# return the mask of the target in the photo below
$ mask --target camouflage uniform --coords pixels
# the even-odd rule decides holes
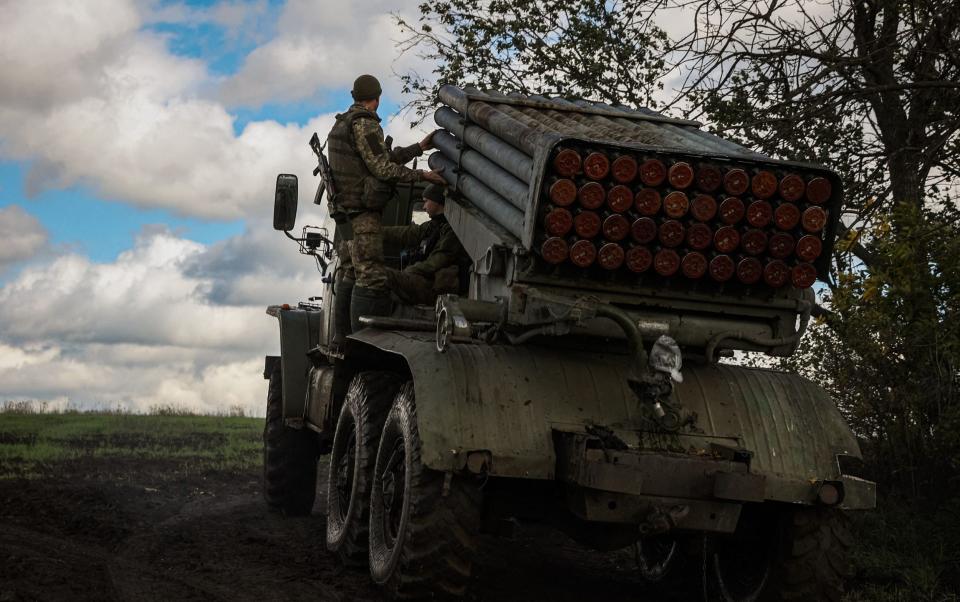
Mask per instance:
[[[388,288],[403,302],[409,304],[433,304],[438,294],[459,292],[461,270],[466,270],[470,260],[455,233],[443,215],[438,215],[425,223],[382,228],[384,246],[397,250],[416,249],[412,262],[401,271],[388,267],[385,271]],[[350,263],[350,251],[342,258],[345,263]]]
[[[387,148],[377,114],[356,103],[346,113],[338,115],[336,123],[328,136],[331,168],[338,190],[335,206],[350,222],[352,227],[351,258],[357,288],[387,291],[387,279],[384,265],[381,214],[383,208],[392,196],[395,186],[400,183],[421,181],[423,171],[408,169],[402,164],[423,153],[418,144],[393,150]]]

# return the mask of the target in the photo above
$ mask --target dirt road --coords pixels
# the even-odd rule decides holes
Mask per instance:
[[[362,569],[344,569],[324,548],[324,497],[319,495],[312,518],[288,519],[267,513],[260,497],[260,476],[256,471],[213,472],[200,476],[179,475],[176,462],[88,459],[68,461],[48,469],[49,475],[39,479],[0,479],[0,602],[27,600],[344,600],[374,601],[383,599]],[[524,527],[510,540],[484,538],[471,595],[473,600],[519,601],[548,600],[560,602],[599,599],[611,602],[644,600],[643,589],[633,572],[632,558],[626,554],[599,555],[584,550],[562,535],[539,527]]]

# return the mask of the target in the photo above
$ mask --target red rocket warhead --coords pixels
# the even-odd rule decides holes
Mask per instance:
[[[698,194],[691,203],[690,211],[694,218],[702,222],[709,222],[715,218],[717,211],[717,204],[715,199],[711,196],[704,194]]]
[[[625,212],[634,204],[634,196],[630,188],[624,185],[616,185],[610,189],[607,195],[607,206],[612,210],[618,212]]]
[[[659,226],[659,240],[664,246],[671,247],[679,246],[684,241],[685,235],[685,231],[684,227],[680,222],[673,220],[667,220]]]
[[[668,180],[671,186],[677,189],[686,189],[693,183],[694,173],[693,168],[687,163],[682,161],[673,164],[668,171]]]
[[[744,218],[745,212],[745,207],[743,203],[739,198],[733,197],[727,197],[721,204],[719,210],[719,218],[724,224],[731,225],[738,223]]]
[[[680,264],[680,256],[672,249],[662,249],[656,253],[654,260],[654,270],[660,275],[665,277],[674,275],[679,270]]]
[[[633,239],[637,242],[643,244],[649,243],[656,239],[657,235],[657,226],[655,221],[648,217],[641,217],[634,221],[631,227],[631,234]]]
[[[749,257],[741,260],[737,266],[736,275],[741,282],[748,285],[757,283],[762,278],[763,266],[759,260],[753,257]]]
[[[606,243],[600,249],[598,253],[597,260],[598,264],[604,269],[609,270],[616,270],[624,263],[625,253],[621,246],[615,243]]]
[[[606,192],[603,186],[597,182],[589,182],[580,187],[578,194],[578,199],[583,207],[589,209],[596,209],[602,206],[605,202]]]
[[[711,278],[717,282],[725,282],[734,276],[735,268],[735,264],[730,256],[721,254],[714,257],[709,264],[709,273]]]
[[[796,248],[796,254],[798,258],[805,262],[812,262],[819,257],[822,251],[822,241],[817,236],[809,235],[803,235],[797,243]]]
[[[663,162],[657,159],[648,159],[641,164],[640,169],[640,180],[647,186],[655,187],[661,185],[666,178],[667,174],[667,170]]]
[[[781,197],[788,202],[796,202],[802,198],[806,189],[806,184],[801,176],[794,174],[789,174],[782,179],[779,187]]]
[[[580,171],[582,161],[580,156],[577,152],[570,149],[563,149],[553,158],[553,169],[560,176],[568,178],[572,177]]]
[[[548,193],[549,198],[554,205],[561,206],[569,206],[576,200],[578,191],[575,183],[569,179],[563,178],[555,181],[551,186]]]
[[[569,254],[570,261],[578,267],[586,268],[593,264],[596,258],[596,247],[592,242],[585,240],[579,240],[570,247]]]
[[[759,199],[767,199],[773,196],[777,191],[779,182],[774,174],[767,170],[760,170],[753,176],[751,184],[751,189],[755,197]]]
[[[661,207],[661,197],[659,192],[653,188],[642,188],[635,194],[635,208],[641,215],[648,216],[653,216],[657,214]]]
[[[723,176],[719,168],[711,165],[703,165],[698,168],[696,176],[697,186],[701,191],[708,193],[712,193],[720,187],[723,181]]]
[[[626,184],[630,183],[637,177],[638,169],[638,165],[635,159],[629,155],[622,155],[613,161],[611,168],[611,172],[613,179],[619,183]]]
[[[773,209],[769,202],[764,200],[753,201],[747,208],[746,213],[747,222],[752,226],[758,228],[764,228],[769,224],[773,216]]]
[[[610,241],[620,241],[626,238],[631,231],[631,225],[625,216],[618,214],[613,214],[605,218],[602,225],[603,237]]]
[[[779,288],[785,285],[791,277],[791,271],[787,264],[780,260],[772,260],[764,267],[763,274],[764,283],[773,288]]]
[[[653,260],[653,256],[651,252],[647,247],[641,246],[634,246],[626,252],[625,262],[628,269],[635,273],[642,273],[647,271],[651,267]]]
[[[682,217],[687,214],[689,207],[689,200],[685,193],[678,191],[674,191],[667,195],[663,201],[663,208],[666,215],[672,218],[677,219]]]
[[[735,196],[739,196],[746,192],[750,183],[750,179],[747,173],[743,169],[735,168],[728,171],[724,176],[724,188],[728,194]]]
[[[739,247],[740,243],[740,234],[736,229],[730,226],[726,226],[718,229],[714,235],[714,245],[717,250],[722,253],[731,253]]]
[[[599,152],[592,152],[583,160],[583,171],[586,176],[594,180],[600,180],[604,178],[608,175],[610,167],[610,161],[606,154]]]
[[[596,237],[599,233],[601,228],[601,219],[597,213],[589,211],[581,211],[574,219],[574,230],[579,237],[587,239]]]
[[[681,269],[684,276],[690,279],[698,279],[703,277],[707,270],[707,261],[704,255],[695,251],[686,254],[681,261]]]
[[[808,182],[806,186],[806,197],[810,202],[818,205],[826,203],[830,198],[832,194],[832,185],[828,179],[821,177],[815,177]]]
[[[710,248],[713,241],[714,234],[710,227],[702,223],[696,223],[687,228],[687,244],[694,250],[702,251]]]
[[[806,263],[801,263],[793,267],[791,275],[791,280],[794,287],[802,289],[812,286],[816,280],[817,276],[816,268],[812,264]]]
[[[552,236],[563,236],[567,234],[573,226],[573,217],[569,210],[562,208],[555,208],[548,213],[544,220],[545,230]]]
[[[551,237],[544,241],[541,246],[541,255],[544,260],[549,263],[555,265],[562,263],[568,258],[568,247],[566,241],[558,237]]]
[[[793,236],[787,233],[781,232],[777,232],[770,236],[768,247],[768,252],[770,256],[776,259],[787,259],[793,253],[795,244]]]
[[[821,207],[811,206],[804,210],[801,220],[802,226],[807,232],[816,233],[821,231],[825,227],[827,220],[827,214]]]

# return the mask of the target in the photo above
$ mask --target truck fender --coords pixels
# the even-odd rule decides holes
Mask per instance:
[[[366,329],[349,338],[347,355],[384,354],[377,362],[404,360],[414,383],[424,465],[439,470],[459,470],[477,462],[491,476],[554,479],[557,465],[556,433],[585,433],[601,425],[635,448],[714,458],[723,450],[748,450],[750,472],[764,477],[767,500],[804,501],[813,482],[841,479],[838,456],[862,457],[857,441],[827,392],[800,376],[772,370],[691,362],[683,367],[684,382],[675,388],[675,401],[694,418],[690,427],[674,435],[657,434],[627,384],[628,356],[620,353],[564,350],[532,345],[453,344],[443,353],[437,351],[432,333],[397,332]]]

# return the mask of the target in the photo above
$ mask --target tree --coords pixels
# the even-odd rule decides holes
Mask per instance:
[[[960,6],[949,0],[832,0],[823,4],[797,0],[623,0],[619,2],[502,0],[477,3],[454,0],[421,6],[420,26],[399,20],[409,33],[402,48],[419,52],[434,64],[433,80],[408,73],[403,80],[421,117],[434,100],[437,82],[478,85],[509,92],[558,94],[633,105],[653,105],[653,94],[666,73],[680,74],[681,83],[666,110],[708,121],[716,132],[775,157],[828,164],[841,175],[845,186],[844,239],[837,246],[825,302],[832,306],[808,342],[807,352],[791,363],[830,387],[859,434],[872,444],[883,479],[904,491],[948,494],[960,487],[938,488],[930,485],[960,454],[960,443],[950,430],[957,425],[960,403],[957,393],[960,334],[954,324],[959,281],[954,187],[960,174]],[[671,41],[653,24],[667,12],[690,17],[691,32]]]
[[[477,2],[469,0],[448,0],[421,4],[419,25],[397,17],[397,22],[407,35],[399,44],[403,52],[418,52],[427,63],[436,65],[430,78],[414,72],[401,74],[404,92],[413,95],[411,106],[420,120],[432,109],[440,82],[533,94],[576,96],[610,103],[653,104],[653,93],[662,87],[661,76],[664,72],[667,35],[647,18],[642,3],[617,0],[494,0]]]
[[[834,309],[825,320],[830,329],[812,337],[805,358],[821,382],[828,383],[859,433],[868,439],[886,483],[910,494],[950,494],[960,485],[938,486],[960,448],[951,432],[960,412],[957,390],[960,334],[954,326],[957,260],[955,199],[951,188],[960,172],[956,150],[960,136],[960,10],[953,1],[835,0],[826,7],[796,0],[690,2],[683,3],[698,12],[697,29],[674,45],[686,77],[683,87],[720,131],[766,153],[792,159],[824,162],[838,171],[846,183],[845,241],[837,246],[830,292],[823,297]]]

